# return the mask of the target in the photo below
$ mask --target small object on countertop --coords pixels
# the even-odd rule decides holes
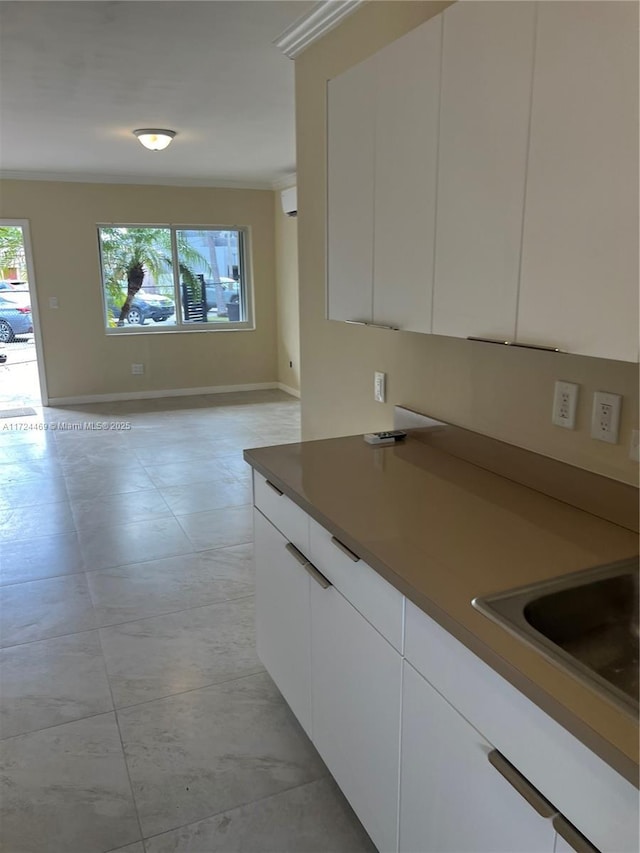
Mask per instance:
[[[364,441],[372,445],[393,444],[401,441],[406,438],[407,433],[401,430],[394,430],[388,431],[374,433],[364,434]]]

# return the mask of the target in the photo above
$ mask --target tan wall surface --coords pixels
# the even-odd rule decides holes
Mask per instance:
[[[277,380],[277,355],[273,191],[4,180],[0,184],[0,217],[29,219],[49,397],[53,398],[272,382]],[[96,224],[100,223],[212,225],[245,225],[251,228],[255,331],[152,333],[117,336],[105,334]],[[132,362],[145,363],[144,376],[131,376]],[[60,308],[51,310],[48,306],[50,296],[57,296]]]
[[[283,214],[280,192],[274,192],[275,206],[276,275],[278,331],[278,381],[295,391],[300,391],[300,349],[299,326],[297,219]]]
[[[326,162],[325,82],[450,5],[446,3],[397,1],[368,3],[296,59],[297,165],[301,335],[302,407],[303,437],[311,439],[389,428],[394,404],[406,405],[448,421],[602,474],[629,482],[637,482],[637,465],[628,458],[631,429],[638,426],[638,365],[573,356],[504,348],[442,337],[368,329],[325,320],[325,200]],[[612,446],[589,438],[592,393],[598,389],[624,395],[620,443]],[[581,384],[576,431],[555,427],[550,421],[554,384],[556,378]],[[373,370],[387,372],[387,404],[373,402]]]

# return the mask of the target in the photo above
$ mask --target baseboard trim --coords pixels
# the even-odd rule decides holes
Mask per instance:
[[[276,389],[283,390],[295,396],[299,396],[299,393],[277,382],[267,382],[220,386],[211,386],[192,388],[169,389],[107,394],[87,395],[64,397],[49,397],[49,407],[68,405],[109,402],[113,402],[171,397],[206,395],[261,390],[271,390]]]
[[[278,382],[277,385],[278,389],[295,397],[300,399],[301,395],[300,390],[295,389],[283,383]]]

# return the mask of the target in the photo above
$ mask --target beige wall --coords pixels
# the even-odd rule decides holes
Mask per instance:
[[[391,425],[393,404],[404,404],[460,425],[609,476],[632,482],[637,478],[637,467],[628,457],[630,433],[638,424],[638,366],[580,357],[503,348],[440,337],[362,328],[325,320],[325,82],[443,9],[448,3],[395,1],[368,3],[296,59],[297,164],[300,294],[303,437],[309,439],[387,428]],[[589,438],[591,400],[595,389],[624,395],[620,441],[615,447]],[[550,421],[554,380],[560,379],[581,384],[576,432],[553,426]],[[373,402],[373,370],[385,371],[388,375],[387,404]]]
[[[0,183],[0,217],[29,219],[49,397],[56,398],[273,382],[277,380],[276,305],[273,191],[5,180]],[[110,336],[105,335],[96,224],[107,223],[156,223],[242,225],[250,227],[256,330],[213,333],[163,333]],[[131,363],[145,363],[145,375],[131,376]],[[48,306],[50,296],[57,296],[60,308],[51,310]]]
[[[278,333],[278,381],[293,391],[300,391],[300,357],[299,324],[297,218],[285,216],[282,208],[280,191],[274,193],[275,211],[276,275]]]

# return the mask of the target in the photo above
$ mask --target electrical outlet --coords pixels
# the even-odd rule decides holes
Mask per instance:
[[[140,363],[131,363],[131,371],[132,375],[144,375],[144,364]]]
[[[622,396],[605,392],[595,392],[593,399],[591,434],[592,438],[614,444],[618,443],[619,424]]]
[[[378,402],[384,403],[386,395],[385,393],[386,377],[385,372],[374,372],[374,400]]]
[[[563,381],[556,381],[555,385],[552,415],[552,423],[558,426],[571,430],[575,429],[576,412],[579,389],[579,385]]]
[[[632,430],[631,436],[629,456],[632,460],[636,461],[640,461],[640,430]]]

